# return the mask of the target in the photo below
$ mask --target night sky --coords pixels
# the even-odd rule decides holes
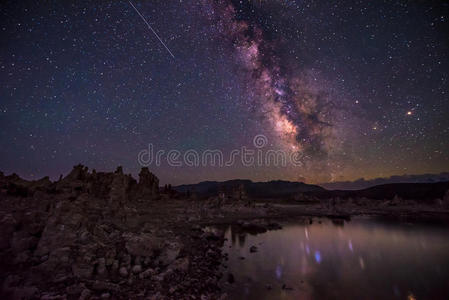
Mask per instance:
[[[267,148],[301,152],[304,162],[301,167],[245,167],[240,164],[228,167],[171,167],[166,164],[149,167],[163,182],[175,184],[241,178],[264,181],[273,179],[300,180],[312,183],[407,174],[437,173],[449,170],[449,3],[444,1],[349,1],[263,0],[245,1],[221,0],[133,1],[134,5],[147,20],[169,50],[164,46],[127,1],[21,1],[1,1],[0,8],[0,170],[8,174],[14,172],[30,180],[49,175],[54,179],[79,162],[98,170],[113,170],[120,164],[127,173],[137,174],[140,167],[137,159],[138,153],[152,143],[155,149],[197,150],[220,149],[226,154],[243,146],[252,147],[254,135],[263,134],[268,138]]]

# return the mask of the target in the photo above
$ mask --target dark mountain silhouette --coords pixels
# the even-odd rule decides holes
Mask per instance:
[[[248,196],[256,198],[284,198],[293,196],[300,193],[313,192],[323,192],[326,190],[320,186],[307,184],[300,182],[279,181],[259,182],[253,182],[250,180],[237,180],[231,180],[222,182],[212,181],[206,181],[194,184],[175,186],[174,189],[180,193],[193,192],[197,194],[200,197],[204,198],[217,195],[220,190],[228,190],[243,185],[244,188]]]
[[[447,190],[449,190],[449,181],[432,183],[406,183],[384,184],[360,190],[328,190],[317,185],[312,185],[301,182],[278,181],[260,182],[253,182],[250,180],[232,180],[224,182],[206,181],[196,184],[182,185],[172,188],[180,193],[193,192],[201,198],[205,198],[218,195],[219,190],[228,190],[243,185],[248,195],[253,198],[266,199],[282,199],[293,198],[297,195],[301,194],[320,199],[333,198],[337,197],[345,199],[350,198],[366,198],[375,200],[392,199],[397,196],[403,199],[410,199],[422,201],[443,198]]]
[[[442,199],[447,191],[449,190],[449,181],[444,182],[430,183],[407,183],[385,184],[372,187],[360,190],[333,190],[331,191],[327,190],[310,193],[309,194],[319,198],[329,198],[333,197],[348,198],[361,198],[363,197],[375,200],[392,199],[397,196],[403,199],[420,200],[427,200]]]
[[[354,181],[340,181],[320,184],[320,186],[330,190],[358,190],[365,189],[371,187],[385,184],[400,183],[427,183],[444,182],[449,181],[449,172],[445,172],[437,174],[403,175],[397,175],[384,178],[379,178],[371,179],[367,180],[363,178],[358,179]]]

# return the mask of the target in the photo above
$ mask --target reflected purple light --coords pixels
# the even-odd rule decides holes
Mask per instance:
[[[365,265],[364,260],[362,257],[359,257],[359,260],[360,266],[362,270],[365,269]]]
[[[353,251],[353,247],[352,242],[350,239],[348,242],[348,248],[349,248],[352,253]]]
[[[321,255],[319,251],[315,251],[315,259],[317,263],[320,263],[321,261]]]
[[[280,279],[282,276],[282,267],[279,265],[276,266],[276,271],[275,271],[277,279]]]

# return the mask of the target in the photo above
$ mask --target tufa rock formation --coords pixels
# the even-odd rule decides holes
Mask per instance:
[[[137,198],[154,197],[160,196],[159,195],[159,179],[148,170],[148,168],[144,167],[139,174],[139,183],[137,186]]]
[[[218,277],[222,239],[208,240],[200,228],[193,230],[187,225],[179,226],[178,214],[174,214],[171,206],[161,201],[150,201],[159,198],[159,179],[144,167],[139,175],[139,182],[123,172],[121,166],[114,172],[90,172],[84,165],[76,165],[69,174],[56,182],[52,182],[47,178],[35,181],[26,181],[15,175],[6,176],[0,172],[0,299],[98,299],[102,298],[123,299],[195,299],[188,295],[202,295],[206,299],[219,299]]]
[[[139,177],[139,183],[129,174],[124,174],[122,167],[118,167],[115,172],[111,173],[93,171],[89,173],[88,168],[80,164],[74,167],[72,171],[67,176],[56,182],[55,188],[55,192],[69,193],[72,199],[77,197],[81,194],[86,193],[87,195],[109,200],[108,204],[117,207],[129,201],[144,201],[158,199],[159,195],[159,179],[146,168],[142,168]]]

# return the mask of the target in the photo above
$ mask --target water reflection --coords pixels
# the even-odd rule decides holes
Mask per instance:
[[[236,282],[225,287],[231,299],[417,299],[449,299],[449,228],[393,223],[385,223],[364,219],[349,222],[324,220],[305,225],[290,225],[278,230],[256,235],[246,235],[237,230],[230,228],[226,233],[228,240],[223,248],[229,255],[227,272],[232,272]],[[248,250],[252,246],[257,246],[258,252],[252,253]]]

